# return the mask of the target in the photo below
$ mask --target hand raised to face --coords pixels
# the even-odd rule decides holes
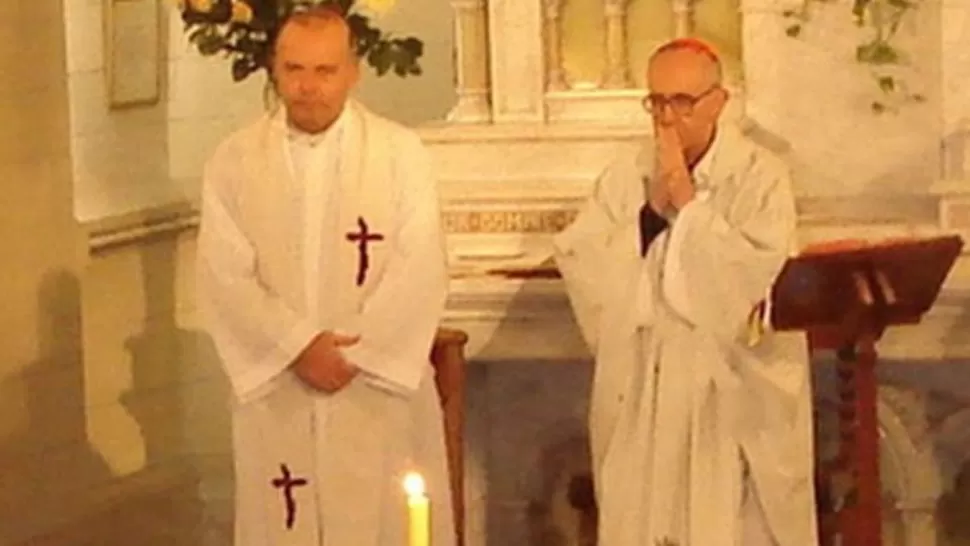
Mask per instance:
[[[660,182],[656,191],[651,188],[651,204],[654,192],[659,195],[659,199],[663,199],[662,193],[666,193],[667,202],[679,210],[693,198],[694,189],[690,173],[687,164],[683,145],[676,128],[672,125],[655,122],[655,180]]]

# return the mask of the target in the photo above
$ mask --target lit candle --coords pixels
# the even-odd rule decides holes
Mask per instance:
[[[408,496],[409,546],[430,546],[430,511],[429,500],[426,494],[424,481],[419,474],[412,472],[407,474],[404,480],[404,488]]]

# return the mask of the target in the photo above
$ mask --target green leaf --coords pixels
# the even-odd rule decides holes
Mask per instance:
[[[382,41],[375,44],[368,54],[367,57],[368,64],[374,68],[377,76],[382,76],[391,68],[391,59],[389,47],[387,42]]]
[[[785,34],[790,37],[794,38],[799,36],[802,30],[801,25],[791,25],[785,29]]]
[[[249,60],[245,58],[240,58],[233,61],[231,69],[233,79],[235,82],[239,82],[243,80],[253,71]]]
[[[896,89],[896,82],[894,78],[890,76],[884,76],[877,78],[877,80],[879,87],[883,92],[890,93]]]
[[[856,61],[877,65],[894,64],[898,63],[900,59],[898,52],[886,42],[879,41],[875,41],[859,46],[856,51]]]
[[[196,43],[200,36],[201,36],[210,30],[207,26],[199,26],[190,32],[188,36],[188,40],[192,43]]]
[[[424,46],[423,42],[414,37],[410,37],[399,41],[398,42],[399,46],[406,51],[415,57],[419,57],[423,55]]]
[[[214,55],[224,48],[227,44],[225,40],[222,36],[216,35],[208,36],[208,35],[197,41],[197,47],[200,53],[204,56]]]
[[[852,13],[854,17],[858,20],[863,19],[867,8],[871,1],[872,0],[853,0]]]

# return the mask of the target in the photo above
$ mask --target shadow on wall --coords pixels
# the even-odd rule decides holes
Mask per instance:
[[[0,494],[0,543],[13,546],[130,546],[228,546],[231,542],[231,515],[214,519],[200,491],[204,470],[197,464],[200,441],[221,452],[222,466],[228,466],[229,419],[219,388],[223,380],[199,369],[197,353],[206,340],[200,333],[178,327],[176,303],[178,237],[169,237],[121,250],[138,254],[143,272],[146,322],[112,333],[109,328],[91,328],[98,338],[82,337],[80,280],[70,271],[51,274],[40,289],[40,358],[19,375],[0,382],[0,407],[8,415],[18,412],[24,416],[0,446],[1,485]],[[99,358],[118,353],[110,346],[123,344],[130,358],[118,357],[109,362],[110,378],[126,378],[124,366],[130,362],[130,386],[113,403],[88,399],[93,386],[85,384],[94,374],[85,368],[82,338]],[[113,315],[125,306],[123,295],[135,292],[119,286],[116,294],[104,290],[105,279],[93,278],[88,303]],[[106,456],[139,461],[143,452],[145,464],[121,477]],[[215,388],[197,389],[206,382],[215,384]],[[109,280],[124,282],[125,274]],[[110,260],[113,256],[98,256],[94,259]]]
[[[179,288],[178,268],[189,264],[180,258],[180,240],[178,236],[167,236],[142,243],[139,253],[143,281],[142,292],[145,296],[144,323],[140,331],[123,342],[130,356],[132,380],[130,389],[121,396],[121,402],[140,427],[146,453],[146,474],[157,468],[169,469],[162,478],[166,484],[146,498],[142,516],[152,518],[139,526],[142,536],[148,531],[148,544],[209,545],[231,544],[228,523],[216,521],[202,495],[206,479],[197,454],[205,446],[228,444],[229,425],[224,398],[218,396],[219,389],[207,388],[222,379],[217,370],[215,380],[202,365],[200,351],[208,339],[202,332],[181,328],[176,293]]]
[[[84,371],[80,342],[80,290],[78,278],[71,272],[64,270],[50,273],[42,281],[38,296],[39,319],[37,326],[40,357],[19,374],[4,379],[0,386],[0,403],[5,419],[15,427],[0,445],[0,463],[2,482],[0,489],[0,520],[4,543],[22,541],[38,529],[48,528],[58,516],[47,511],[45,507],[59,506],[59,514],[68,514],[85,502],[84,494],[91,485],[104,482],[112,476],[107,465],[86,443],[86,431]]]

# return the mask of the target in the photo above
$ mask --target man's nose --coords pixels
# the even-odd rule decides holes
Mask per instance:
[[[318,92],[318,86],[312,76],[303,76],[298,83],[298,90],[301,96],[315,96]]]
[[[659,104],[654,111],[654,115],[657,122],[663,125],[669,125],[675,122],[676,116],[670,104],[664,102]]]

